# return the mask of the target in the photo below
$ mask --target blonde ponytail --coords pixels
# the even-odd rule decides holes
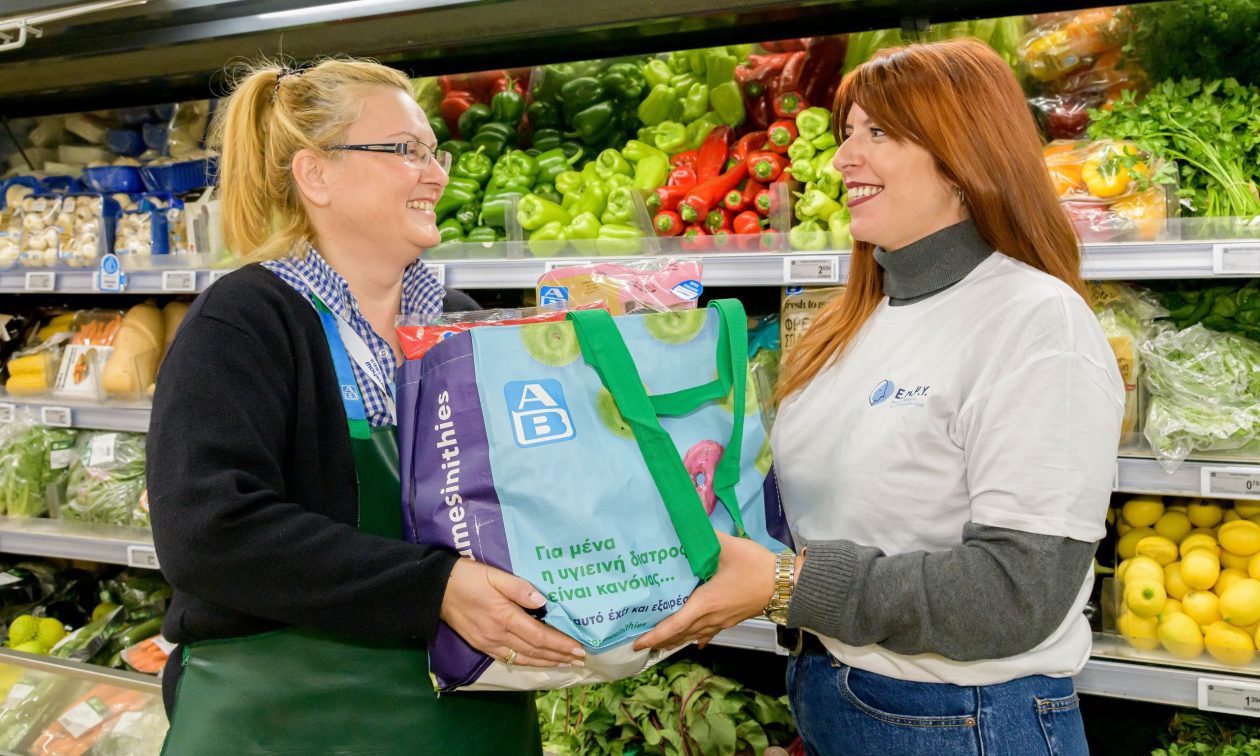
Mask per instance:
[[[225,242],[230,250],[245,261],[267,260],[291,254],[303,254],[313,239],[313,230],[291,174],[293,157],[302,149],[325,152],[359,116],[365,87],[396,87],[412,95],[411,82],[400,72],[369,60],[337,58],[324,60],[308,68],[292,70],[265,59],[239,68],[236,83],[224,106],[218,109],[212,131],[212,141],[221,151],[218,180]]]

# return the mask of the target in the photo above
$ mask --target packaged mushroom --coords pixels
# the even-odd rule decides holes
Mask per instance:
[[[58,223],[65,223],[69,232],[63,232],[63,241],[57,258],[71,267],[83,268],[94,267],[101,256],[110,250],[109,233],[118,211],[118,204],[112,198],[98,194],[73,194],[63,197]]]
[[[165,200],[146,197],[140,204],[139,209],[122,213],[117,223],[114,246],[115,253],[119,255],[145,255],[188,254],[187,235],[182,202],[175,200],[167,207],[163,207]]]
[[[69,242],[69,233],[73,226],[73,216],[63,212],[63,198],[55,195],[29,195],[22,199],[22,237],[19,263],[24,267],[54,267],[59,259],[62,246]]]

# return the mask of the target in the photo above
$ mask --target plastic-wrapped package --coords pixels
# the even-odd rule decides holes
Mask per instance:
[[[69,242],[69,230],[72,226],[72,221],[62,213],[62,198],[58,196],[33,194],[23,198],[21,203],[22,227],[21,253],[18,261],[24,267],[54,267],[59,259],[61,247]]]
[[[430,318],[418,315],[400,316],[396,318],[396,330],[405,359],[419,359],[436,344],[452,335],[475,327],[490,326],[519,325],[565,320],[566,310],[561,307],[534,307],[530,308],[512,308],[446,313]],[[593,305],[575,309],[585,309]]]
[[[8,753],[17,751],[34,738],[48,718],[68,701],[81,694],[88,684],[51,673],[30,671],[13,685],[0,708],[0,752]]]
[[[40,517],[59,507],[64,500],[68,478],[68,471],[74,448],[76,432],[68,429],[52,428],[38,424],[30,412],[23,409],[12,422],[0,428],[0,514],[24,517]]]
[[[655,258],[614,263],[595,263],[556,268],[544,274],[537,283],[538,303],[545,307],[563,307],[571,309],[593,304],[602,306],[614,315],[694,309],[703,290],[701,282],[702,264],[698,258]]]
[[[1150,291],[1121,283],[1108,281],[1088,283],[1093,306],[1103,330],[1116,357],[1118,367],[1125,386],[1125,411],[1122,422],[1122,432],[1127,434],[1139,430],[1145,403],[1143,393],[1140,389],[1140,379],[1142,368],[1139,346],[1153,334],[1155,319],[1169,314]]]
[[[152,695],[108,684],[102,683],[94,686],[75,700],[53,722],[48,725],[32,745],[31,753],[77,756],[88,752],[103,737],[107,723],[112,723],[127,712],[138,712],[152,701]]]
[[[122,321],[122,313],[115,310],[96,309],[80,311],[74,316],[73,335],[65,347],[56,377],[55,392],[58,396],[97,400],[103,398],[100,375],[113,349],[114,340]]]
[[[1084,10],[1069,16],[1060,15],[1035,28],[1024,37],[1017,52],[1025,68],[1036,80],[1049,81],[1090,66],[1096,56],[1123,45],[1129,29],[1128,15],[1120,6]]]
[[[65,505],[60,508],[59,516],[63,519],[94,522],[126,526],[133,526],[133,512],[145,487],[144,470],[145,457],[144,434],[102,432],[80,433],[76,449],[76,455],[71,464]]]
[[[145,197],[134,210],[123,212],[119,218],[114,239],[114,252],[119,255],[140,255],[188,254],[188,237],[183,202],[178,200],[171,201],[156,197]]]
[[[1219,333],[1195,325],[1180,331],[1168,328],[1140,345],[1140,353],[1144,362],[1143,383],[1149,391],[1150,398],[1144,433],[1162,466],[1171,473],[1194,451],[1226,451],[1243,449],[1260,440],[1260,344],[1232,334]]]
[[[168,726],[167,720],[163,710],[160,697],[154,695],[143,710],[130,710],[122,713],[103,724],[100,738],[93,747],[91,752],[92,756],[134,756],[138,754],[155,754],[160,753]]]
[[[1104,140],[1094,142],[1057,140],[1044,147],[1043,155],[1055,189],[1080,239],[1085,242],[1130,241],[1153,241],[1167,234],[1166,220],[1176,209],[1175,174],[1172,165],[1154,158],[1131,142]]]

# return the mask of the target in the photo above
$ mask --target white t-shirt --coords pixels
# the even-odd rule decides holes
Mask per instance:
[[[1062,281],[996,252],[950,289],[917,303],[891,308],[885,298],[842,356],[781,407],[771,438],[783,503],[796,543],[841,539],[879,548],[888,555],[914,551],[945,551],[959,546],[967,522],[1091,542],[1103,538],[1125,394],[1112,350],[1087,304]],[[1074,675],[1088,658],[1092,636],[1082,610],[1092,588],[1092,569],[1081,576],[1082,586],[1070,611],[1052,635],[1031,651],[1005,659],[959,662],[934,654],[900,655],[874,645],[855,647],[824,636],[823,643],[840,661],[865,670],[907,680],[974,685],[995,684],[1031,674]]]

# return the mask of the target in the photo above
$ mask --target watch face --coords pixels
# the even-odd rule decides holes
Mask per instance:
[[[787,607],[771,609],[767,613],[767,618],[776,624],[781,625],[787,625],[788,611]]]

